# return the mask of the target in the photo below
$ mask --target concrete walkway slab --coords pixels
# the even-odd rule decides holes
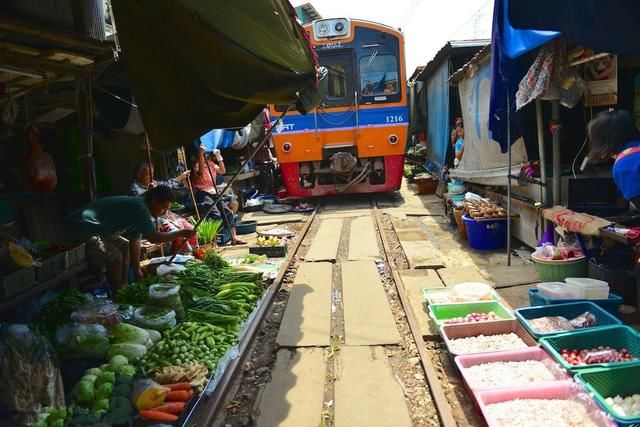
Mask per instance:
[[[436,268],[443,267],[443,254],[433,246],[433,245],[428,239],[418,223],[414,220],[399,220],[395,219],[392,223],[409,264],[410,268]]]
[[[423,291],[424,288],[432,288],[443,287],[444,285],[435,270],[419,269],[421,270],[404,270],[399,273],[412,309],[418,324],[418,327],[422,336],[431,336],[438,335],[438,330],[433,328],[433,324],[429,319],[428,310],[424,300]]]
[[[368,216],[372,214],[370,208],[364,208],[362,209],[343,210],[337,211],[326,211],[316,216],[321,220],[326,219],[353,218],[360,217],[366,215]]]
[[[482,274],[488,279],[492,280],[495,284],[496,288],[536,283],[541,282],[535,265],[529,264],[530,265],[502,266],[485,266],[482,270]]]
[[[305,261],[335,261],[340,240],[342,235],[343,219],[328,219],[322,221],[311,246],[305,257]]]
[[[363,216],[353,220],[350,225],[350,232],[348,254],[348,260],[362,260],[380,258],[380,253],[377,241],[373,218],[370,216]]]
[[[259,415],[256,426],[261,427],[316,427],[321,423],[325,378],[325,368],[324,351],[320,349],[300,349],[296,351],[280,350],[277,355],[277,360],[270,381],[260,396]]]
[[[332,270],[332,263],[302,263],[299,268],[289,296],[276,341],[278,345],[285,347],[330,346],[331,310]]]
[[[270,214],[260,211],[255,212],[249,212],[244,214],[242,218],[243,221],[256,221],[258,226],[289,223],[296,222],[300,222],[305,220],[309,216],[297,213]]]
[[[337,379],[334,386],[335,406],[335,427],[354,427],[358,426],[377,427],[398,427],[411,426],[411,421],[403,390],[394,377],[383,347],[343,347],[338,358]]]
[[[386,344],[396,344],[400,342],[400,338],[392,312],[375,263],[371,261],[350,261],[342,263],[342,281],[345,331],[345,343],[350,346]]]

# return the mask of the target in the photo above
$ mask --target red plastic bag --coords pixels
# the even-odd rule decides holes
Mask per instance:
[[[37,130],[32,126],[27,127],[27,134],[31,145],[29,154],[27,158],[27,173],[29,181],[32,187],[42,192],[50,192],[57,186],[57,177],[55,165],[51,156],[43,151],[41,146],[37,140]]]

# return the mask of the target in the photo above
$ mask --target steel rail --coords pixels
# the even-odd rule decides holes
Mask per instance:
[[[452,427],[457,426],[449,403],[442,388],[436,371],[427,353],[427,350],[414,313],[409,301],[403,282],[390,256],[391,250],[387,239],[384,233],[377,202],[374,196],[373,201],[373,206],[374,216],[385,254],[386,262],[392,274],[397,292],[406,315],[407,320],[418,352],[419,357],[441,423],[445,427]]]
[[[318,204],[301,231],[288,255],[288,259],[281,268],[274,281],[266,292],[266,296],[255,317],[248,329],[243,340],[239,345],[238,350],[238,357],[232,361],[230,363],[216,387],[200,410],[205,416],[199,420],[198,425],[208,426],[212,424],[220,414],[225,404],[229,399],[232,393],[237,391],[233,389],[233,384],[238,375],[242,373],[242,367],[245,361],[250,355],[258,330],[264,321],[273,304],[275,297],[281,289],[282,281],[286,273],[293,262],[297,253],[319,210],[321,204]]]

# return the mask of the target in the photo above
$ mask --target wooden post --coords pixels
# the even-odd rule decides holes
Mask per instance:
[[[89,79],[79,79],[77,81],[79,88],[78,95],[79,99],[78,106],[78,116],[81,138],[80,149],[81,153],[80,162],[80,169],[82,173],[82,178],[83,188],[91,202],[97,198],[95,167],[93,153],[93,140],[92,117],[93,111],[90,90],[91,84]]]

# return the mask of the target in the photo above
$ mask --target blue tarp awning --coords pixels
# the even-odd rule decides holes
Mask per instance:
[[[445,164],[447,151],[449,144],[449,86],[448,82],[449,74],[449,62],[445,60],[427,81],[427,132],[429,152],[428,157],[439,172]]]
[[[548,31],[522,30],[513,27],[508,18],[509,3],[514,0],[496,0],[494,6],[492,37],[492,75],[489,120],[489,129],[491,133],[491,138],[500,144],[502,152],[506,152],[508,148],[506,129],[507,123],[507,100],[509,97],[511,113],[515,112],[515,95],[518,85],[526,70],[514,59],[536,48],[558,36],[558,32]],[[520,135],[512,119],[511,124],[511,143],[516,142]]]
[[[600,0],[510,0],[508,14],[509,20],[515,28],[535,30],[553,30],[561,32],[575,42],[599,52],[605,52],[624,55],[640,55],[640,0],[618,0],[607,2]]]

